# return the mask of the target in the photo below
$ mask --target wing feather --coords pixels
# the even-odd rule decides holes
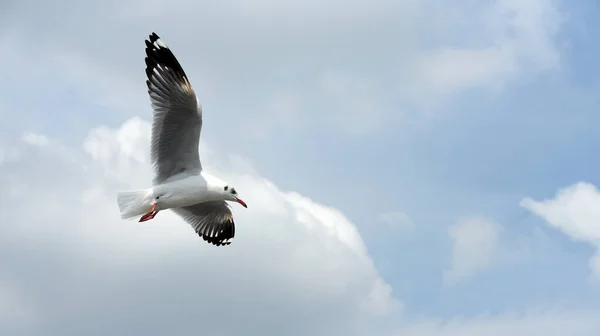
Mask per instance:
[[[235,225],[229,205],[224,201],[210,201],[186,207],[170,209],[174,212],[194,228],[197,234],[209,243],[218,246],[224,246],[230,244],[235,235]]]
[[[148,92],[153,110],[152,136],[151,143],[151,160],[155,170],[154,184],[160,184],[172,177],[181,174],[198,174],[202,169],[198,151],[198,146],[202,125],[202,110],[194,91],[183,69],[174,55],[155,33],[152,33],[146,42],[145,57]]]

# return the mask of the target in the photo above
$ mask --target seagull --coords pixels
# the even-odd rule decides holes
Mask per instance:
[[[154,167],[154,176],[152,187],[142,190],[121,191],[117,193],[117,201],[122,220],[140,216],[139,223],[153,219],[159,211],[170,209],[191,226],[204,241],[217,246],[229,245],[235,234],[235,225],[230,207],[227,201],[236,202],[247,208],[246,204],[231,184],[204,171],[199,157],[199,141],[202,125],[202,107],[182,67],[172,52],[154,31],[145,42],[146,82],[153,112],[151,143],[151,161]]]

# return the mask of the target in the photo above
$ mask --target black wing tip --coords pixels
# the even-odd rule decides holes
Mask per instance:
[[[148,79],[150,79],[155,68],[160,65],[168,67],[172,71],[184,82],[189,82],[186,74],[176,57],[170,49],[154,31],[148,36],[150,37],[144,41],[146,46],[145,51],[146,56],[145,61],[146,67],[145,71]]]
[[[161,39],[155,32],[152,32],[145,41],[146,51],[147,56],[149,52],[153,49],[158,49],[157,46],[160,48],[168,48]],[[156,42],[161,42],[159,43]]]
[[[148,42],[152,43],[160,39],[160,37],[154,32],[152,32],[149,36],[150,41]]]
[[[218,232],[212,237],[201,232],[198,233],[203,239],[205,241],[216,246],[225,246],[230,245],[235,235],[235,224],[232,219],[220,224],[224,228]]]
[[[230,243],[232,242],[227,239],[220,238],[216,237],[207,237],[209,236],[202,235],[203,240],[213,245],[218,246],[226,246],[232,244]]]

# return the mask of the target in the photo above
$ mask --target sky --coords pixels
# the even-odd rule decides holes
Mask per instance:
[[[46,1],[8,1],[0,3],[0,122],[0,304],[0,335],[258,335],[497,336],[562,335],[595,336],[600,334],[600,163],[597,157],[600,101],[600,51],[594,39],[600,29],[598,2],[549,0],[443,1],[436,0],[320,1],[109,0],[102,2]],[[204,169],[234,184],[249,208],[233,206],[237,234],[231,246],[217,248],[202,241],[187,224],[168,211],[145,223],[119,219],[116,191],[150,187],[152,177],[149,156],[151,111],[145,85],[144,40],[155,31],[179,58],[203,107],[204,124],[199,148]]]

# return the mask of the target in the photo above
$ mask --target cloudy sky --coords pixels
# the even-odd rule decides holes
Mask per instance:
[[[522,0],[273,1],[110,0],[99,2],[9,0],[0,3],[0,186],[0,335],[209,335],[506,336],[596,336],[600,334],[600,162],[598,158],[600,114],[600,51],[594,38],[600,30],[598,1]],[[148,223],[119,220],[115,191],[148,187],[153,175],[148,164],[150,108],[144,81],[144,39],[154,30],[174,52],[187,72],[205,110],[200,152],[206,169],[234,183],[250,208],[232,206],[237,223],[236,238],[229,247],[217,248],[200,240],[188,225],[167,211]]]

